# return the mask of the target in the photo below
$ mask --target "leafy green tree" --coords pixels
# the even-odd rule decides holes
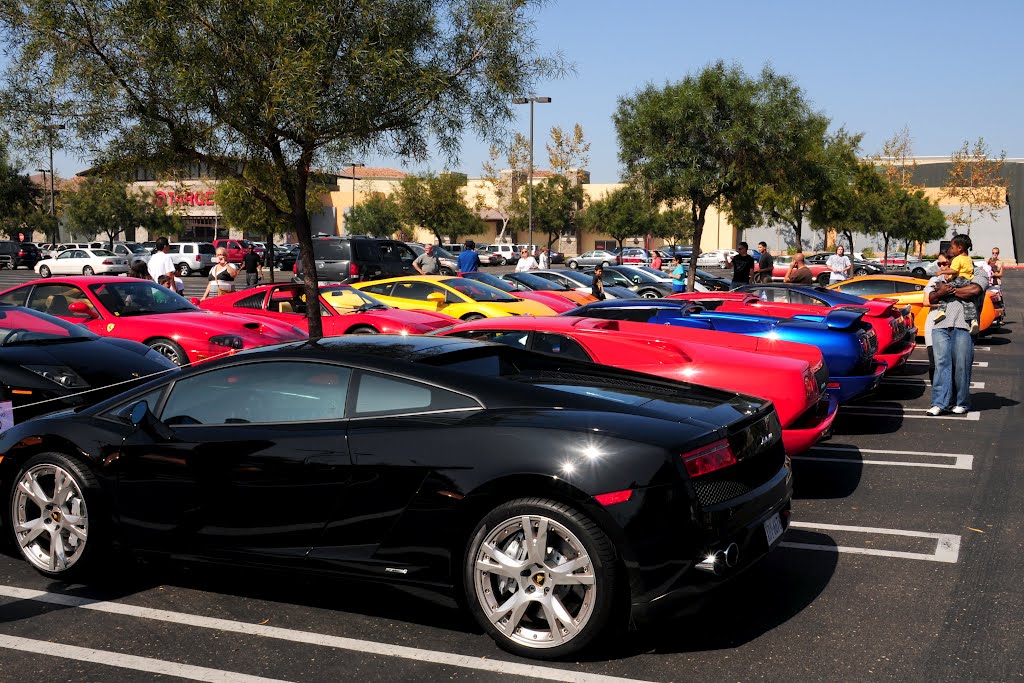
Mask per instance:
[[[405,223],[411,226],[421,226],[433,232],[438,243],[457,242],[461,236],[475,234],[484,228],[483,220],[465,204],[461,190],[468,182],[463,174],[445,173],[438,175],[428,172],[421,175],[410,176],[401,180],[399,188],[395,193],[395,200],[400,208]]]
[[[301,245],[306,292],[311,301],[318,295],[306,198],[314,169],[342,165],[356,154],[374,153],[425,160],[433,144],[451,160],[456,157],[463,134],[471,130],[485,140],[499,139],[513,116],[511,97],[531,92],[536,83],[566,71],[561,58],[539,55],[533,32],[536,13],[546,0],[368,0],[329,4],[312,0],[253,0],[247,3],[205,0],[0,0],[0,38],[10,57],[0,98],[0,115],[23,141],[55,119],[69,127],[82,155],[133,170],[140,165],[156,173],[200,166],[246,185],[271,213],[291,224]],[[272,171],[266,181],[244,175],[240,170],[255,162]],[[312,338],[323,336],[318,307],[309,307],[309,330]]]
[[[475,205],[478,210],[491,209],[501,217],[501,227],[496,237],[498,243],[504,243],[511,221],[521,219],[525,224],[527,209],[523,189],[527,180],[529,153],[529,141],[520,133],[516,133],[511,143],[505,151],[504,169],[501,168],[502,148],[494,144],[490,147],[488,160],[483,163],[481,181],[490,190],[489,194],[482,188],[475,196]]]
[[[815,116],[801,91],[792,80],[765,67],[757,79],[749,78],[740,67],[717,62],[698,74],[660,88],[650,85],[628,98],[620,98],[614,119],[627,181],[646,192],[653,201],[686,208],[691,216],[694,248],[689,270],[688,289],[693,290],[697,256],[709,207],[720,202],[731,203],[744,188],[771,183],[774,169],[792,164],[806,144],[806,130]]]
[[[65,219],[72,234],[90,240],[102,233],[107,237],[106,241],[109,246],[120,237],[127,228],[144,227],[150,232],[177,232],[179,225],[178,217],[154,206],[150,198],[143,195],[128,192],[125,182],[102,176],[94,176],[86,179],[76,191],[67,193],[65,201]]]
[[[549,247],[562,236],[573,232],[576,225],[576,215],[583,203],[583,190],[580,184],[563,175],[555,175],[545,179],[534,187],[533,196],[533,213],[535,233],[546,234],[546,243]]]
[[[38,193],[30,181],[29,176],[19,171],[9,158],[6,148],[0,140],[0,228],[9,236],[15,239],[19,231],[24,233],[28,217],[39,212],[34,202]]]
[[[896,201],[896,221],[900,227],[899,235],[903,243],[903,250],[905,259],[909,256],[911,245],[915,242],[923,243],[942,239],[945,235],[948,228],[947,216],[937,204],[929,199],[923,190],[900,192]]]
[[[666,240],[671,245],[691,242],[693,234],[693,226],[691,217],[687,211],[677,208],[670,208],[657,214],[657,219],[651,226],[651,235]]]
[[[961,208],[948,217],[956,229],[966,227],[966,234],[970,235],[973,222],[978,218],[986,217],[994,218],[996,214],[1006,203],[1007,182],[1002,173],[1007,153],[1003,150],[997,158],[990,158],[990,151],[983,138],[979,137],[972,147],[965,140],[963,145],[951,155],[951,162],[947,178],[944,184],[944,196],[955,199],[961,203]]]
[[[810,115],[800,145],[790,164],[782,164],[770,171],[772,178],[769,183],[746,186],[731,203],[730,213],[734,223],[746,227],[761,225],[785,228],[792,232],[795,246],[803,248],[802,235],[805,219],[811,216],[815,207],[837,188],[843,188],[850,183],[858,162],[857,156],[861,135],[852,135],[841,129],[831,136],[826,133],[829,121],[824,116]]]
[[[812,222],[825,228],[834,228],[845,237],[851,254],[855,250],[854,234],[874,234],[886,223],[887,189],[886,180],[872,161],[854,161],[853,166],[844,168],[842,172],[813,205],[810,215]]]
[[[365,234],[377,237],[390,237],[403,228],[403,216],[401,208],[394,196],[375,194],[361,204],[352,209],[348,219],[348,232],[356,234]]]
[[[647,234],[660,220],[658,210],[641,192],[629,186],[625,186],[612,192],[593,202],[582,212],[582,220],[589,230],[605,232],[616,240],[621,251],[624,239]]]

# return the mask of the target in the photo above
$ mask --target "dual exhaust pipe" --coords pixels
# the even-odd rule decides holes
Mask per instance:
[[[737,543],[730,543],[724,550],[714,551],[710,552],[704,559],[696,565],[696,569],[710,573],[718,576],[725,572],[727,569],[735,567],[738,561],[739,549]]]

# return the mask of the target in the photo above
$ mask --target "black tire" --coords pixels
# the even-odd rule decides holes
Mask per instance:
[[[465,599],[476,620],[501,648],[517,655],[537,659],[558,659],[573,655],[596,643],[602,636],[618,630],[616,607],[619,568],[613,544],[596,523],[584,514],[565,504],[542,498],[523,498],[507,502],[493,509],[479,522],[470,536],[462,562]],[[501,540],[502,552],[510,552],[531,572],[514,579],[520,583],[508,595],[531,593],[530,603],[511,626],[511,634],[502,629],[515,614],[509,610],[507,619],[498,619],[496,625],[487,614],[495,609],[484,602],[492,599],[496,605],[504,601],[492,580],[496,578],[478,571],[478,559],[483,565],[488,557],[481,551],[488,537],[514,525],[524,516],[539,518],[534,530],[539,530],[541,520],[547,520],[546,527],[553,523],[563,528],[547,536],[551,544],[545,543],[544,556],[538,565],[521,544],[511,551],[520,532],[510,533]],[[593,574],[592,590],[579,586],[559,585],[552,570],[557,564],[547,550],[560,545],[559,553],[567,563],[575,558],[561,551],[571,551],[573,546],[582,547],[590,563],[573,571]],[[556,600],[575,622],[583,621],[574,635],[559,627],[560,638],[569,638],[560,644],[552,644],[550,636],[545,637],[544,630],[548,624],[542,600]],[[545,586],[546,579],[552,587]]]
[[[854,271],[854,275],[859,277],[860,276],[864,276],[868,274],[867,270],[863,268],[859,268]]]
[[[822,287],[827,287],[830,282],[830,273],[824,272],[817,276],[816,281],[817,284]]]
[[[93,276],[95,273],[94,269],[90,266],[88,266],[88,265],[84,267],[82,272],[83,276]]]
[[[663,295],[656,290],[649,289],[647,290],[642,290],[638,293],[641,298],[645,298],[652,299],[661,298]]]
[[[462,321],[469,322],[480,320],[485,318],[486,316],[476,313],[465,314],[461,319]]]
[[[607,261],[602,261],[601,265],[602,265],[603,268],[605,268],[609,267],[610,263]]]
[[[446,276],[455,276],[456,274],[452,269],[445,267],[444,267],[440,269],[440,274]]]
[[[372,327],[366,325],[363,325],[352,328],[346,332],[347,334],[362,335],[368,335],[379,334],[379,331]]]
[[[50,578],[62,581],[77,581],[105,569],[105,556],[109,557],[110,543],[109,513],[101,490],[94,475],[85,465],[62,453],[44,452],[29,458],[19,470],[11,485],[6,518],[9,535],[22,556],[38,572]],[[58,531],[65,562],[71,559],[71,565],[53,570],[40,564],[47,553],[42,549],[42,542],[24,543],[19,534],[28,534],[21,525],[34,519],[45,520],[46,526]],[[41,491],[54,497],[56,484],[56,475],[50,479],[45,473],[52,468],[57,468],[72,479],[69,488],[76,489],[71,495],[64,496],[61,504],[45,508],[38,506],[33,496],[21,494],[20,482],[34,472]],[[86,523],[73,525],[87,533],[84,541],[69,531],[71,515],[76,515]],[[52,548],[53,536],[48,530],[47,546]]]
[[[47,278],[51,277],[51,272],[48,267],[44,265],[39,268],[39,275],[43,278]]]
[[[912,276],[918,278],[923,279],[927,277],[927,272],[922,268],[916,268],[912,270]]]
[[[181,277],[187,277],[192,274],[192,270],[187,263],[182,262],[178,264],[177,269],[177,274]]]
[[[579,263],[574,260],[570,260],[568,264],[569,268],[575,270],[579,269]]]
[[[508,264],[508,262],[507,258],[503,257],[502,257],[499,262],[499,266],[504,266]]]
[[[167,338],[153,338],[144,343],[148,346],[157,351],[179,366],[183,366],[189,363],[187,356],[183,348],[178,344],[172,340]]]

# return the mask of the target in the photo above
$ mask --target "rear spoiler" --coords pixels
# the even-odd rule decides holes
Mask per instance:
[[[866,300],[864,304],[860,304],[856,306],[842,306],[842,308],[848,308],[864,310],[869,317],[889,317],[891,311],[898,310],[894,307],[898,303],[895,299],[878,298],[880,299]]]
[[[829,329],[843,330],[851,328],[859,322],[866,312],[864,308],[848,308],[831,311],[822,321],[826,324]]]

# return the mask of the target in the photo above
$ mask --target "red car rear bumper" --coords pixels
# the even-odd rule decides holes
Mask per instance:
[[[822,396],[817,404],[798,418],[788,427],[783,428],[782,435],[786,453],[791,456],[798,455],[807,451],[817,443],[830,437],[833,423],[838,409],[838,401],[834,391]]]
[[[905,364],[908,358],[916,347],[916,328],[911,328],[907,341],[891,345],[885,352],[880,352],[875,354],[875,359],[888,365],[885,373],[888,373],[900,366]]]

